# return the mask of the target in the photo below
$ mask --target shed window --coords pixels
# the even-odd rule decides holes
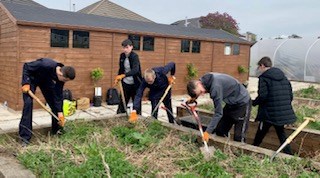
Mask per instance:
[[[225,43],[224,54],[227,55],[231,55],[231,44],[229,43]]]
[[[239,55],[240,53],[240,45],[238,44],[233,44],[232,46],[233,50],[232,48],[233,55]]]
[[[154,51],[154,37],[148,36],[144,36],[143,39],[143,50],[146,51]]]
[[[200,49],[201,45],[200,41],[192,41],[192,53],[200,53]]]
[[[73,48],[89,48],[89,32],[85,31],[73,31]]]
[[[69,30],[65,30],[51,29],[51,47],[57,47],[68,48],[69,46]]]
[[[133,45],[133,50],[140,50],[140,36],[138,35],[129,35],[128,39],[130,39],[132,41]]]
[[[185,39],[181,40],[181,52],[190,52],[190,40],[186,40]]]

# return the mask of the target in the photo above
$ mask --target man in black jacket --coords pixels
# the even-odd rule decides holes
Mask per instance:
[[[52,116],[52,134],[56,134],[58,130],[60,130],[64,124],[65,120],[63,114],[62,106],[63,100],[63,87],[65,82],[75,79],[75,72],[74,68],[70,66],[66,66],[51,59],[46,58],[42,58],[35,61],[25,63],[23,67],[22,82],[22,87],[24,104],[22,116],[19,126],[19,134],[22,140],[22,145],[27,145],[31,139],[32,133],[32,118],[33,100],[27,91],[31,90],[34,94],[38,85],[46,101],[49,105],[53,113],[58,116],[59,122]]]
[[[137,94],[134,100],[133,106],[133,110],[130,116],[130,122],[135,122],[137,119],[137,115],[135,114],[136,110],[141,110],[141,105],[140,105],[143,95],[145,88],[149,88],[150,89],[149,98],[152,107],[153,117],[157,119],[158,113],[158,108],[155,108],[164,94],[168,86],[173,84],[175,77],[174,78],[175,70],[175,62],[171,62],[169,63],[163,67],[155,67],[151,69],[147,69],[144,73],[144,78],[139,88],[138,89]],[[169,109],[167,111],[168,119],[169,123],[174,123],[174,119],[172,113],[171,93],[171,89],[170,89],[167,94],[163,101],[162,101],[167,109]],[[169,77],[165,76],[170,72],[171,76]]]
[[[259,77],[258,94],[257,98],[253,102],[253,106],[259,105],[257,114],[256,121],[260,121],[259,125],[254,141],[253,145],[259,146],[271,126],[274,126],[276,132],[281,144],[285,143],[286,137],[284,130],[284,125],[293,123],[297,120],[291,104],[293,97],[292,88],[290,83],[282,71],[278,68],[272,67],[272,63],[270,57],[263,57],[258,63],[258,70],[263,73]],[[287,145],[283,151],[288,154],[292,154],[291,150],[290,145]]]
[[[128,103],[130,99],[131,98],[133,102],[138,88],[139,87],[142,80],[141,72],[141,68],[138,54],[137,54],[131,50],[133,50],[133,45],[131,40],[127,39],[122,42],[123,52],[124,50],[124,52],[120,54],[119,67],[118,75],[117,75],[115,79],[115,83],[122,82],[122,84],[124,92],[125,102]],[[124,105],[121,100],[118,106],[117,114],[118,113],[125,113],[127,108],[124,108]],[[141,110],[137,110],[137,113],[141,114]]]
[[[138,54],[132,51],[133,47],[132,41],[128,39],[127,39],[122,42],[123,53],[120,54],[119,67],[118,75],[116,77],[114,82],[117,83],[121,81],[122,83],[123,90],[126,104],[128,104],[130,97],[133,102],[142,79],[141,72],[141,68]],[[117,112],[117,114],[121,113],[125,113],[127,108],[124,108],[122,101],[123,100],[120,100]],[[139,110],[136,111],[140,114],[142,112]]]

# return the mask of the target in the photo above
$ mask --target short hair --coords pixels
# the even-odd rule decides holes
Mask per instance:
[[[266,67],[272,67],[272,62],[270,58],[268,57],[263,57],[263,59],[262,57],[258,63],[259,66],[264,65]]]
[[[61,69],[61,71],[63,75],[63,77],[67,78],[71,80],[73,80],[75,78],[76,72],[75,74],[75,69],[73,67],[69,66],[63,66]]]
[[[148,77],[146,76],[150,74],[155,78],[156,75],[154,70],[150,69],[146,69],[144,72],[144,78]]]
[[[121,47],[125,47],[129,45],[129,46],[133,46],[133,44],[131,40],[127,39],[123,41],[121,45],[123,46]]]
[[[197,97],[195,92],[196,86],[196,84],[197,80],[193,80],[189,81],[187,85],[187,89],[188,95],[192,98],[196,98]]]

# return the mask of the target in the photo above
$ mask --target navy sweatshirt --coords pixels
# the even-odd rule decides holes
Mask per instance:
[[[139,103],[141,103],[141,102],[145,88],[149,88],[150,90],[149,96],[149,100],[159,100],[162,96],[169,85],[167,76],[165,75],[169,73],[172,75],[176,74],[175,73],[175,63],[173,62],[171,62],[169,63],[163,67],[156,67],[151,69],[155,71],[156,77],[154,83],[150,85],[143,79],[137,91],[137,93],[134,100],[133,107],[136,111],[137,110],[141,109]],[[167,96],[170,97],[171,93],[169,92]]]
[[[58,80],[58,77],[56,73],[56,67],[58,66],[62,67],[64,65],[55,61],[51,59],[46,58],[42,58],[40,59],[35,60],[37,61],[28,62],[24,64],[23,68],[22,85],[28,84],[32,85],[39,86],[44,89],[43,93],[45,92],[49,92],[53,98],[54,100],[54,106],[55,108],[50,109],[54,109],[58,112],[62,112],[63,92],[63,90],[64,82]]]

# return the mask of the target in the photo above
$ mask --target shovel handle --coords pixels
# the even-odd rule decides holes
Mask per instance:
[[[313,121],[314,123],[315,119],[314,118],[306,117],[305,116],[305,121],[290,135],[285,141],[272,156],[271,159],[272,162],[273,160],[280,151],[294,139],[302,130],[310,121]]]
[[[43,104],[39,98],[35,95],[34,94],[30,89],[28,92],[28,93],[32,98],[36,100],[38,104],[40,104],[43,109],[44,109],[50,114],[58,121],[60,121],[58,117],[47,107]]]
[[[167,95],[172,86],[172,83],[170,86],[169,84],[165,91],[163,95],[156,106],[153,110],[151,114],[151,116],[153,116],[155,112],[159,107],[162,102]]]
[[[196,103],[192,106],[188,105],[188,103],[186,103],[186,106],[189,107],[191,112],[198,124],[199,130],[202,137],[202,138],[204,137],[204,133],[202,128],[202,124],[198,114],[195,110],[196,106],[197,106],[197,102],[196,101],[193,103]],[[209,149],[207,142],[208,141],[203,140],[205,147],[206,151],[209,152],[210,152]]]
[[[125,101],[124,90],[123,91],[122,81],[119,81],[118,83],[120,91],[122,101],[124,109],[126,113],[127,117],[129,117],[127,110],[127,105]]]

